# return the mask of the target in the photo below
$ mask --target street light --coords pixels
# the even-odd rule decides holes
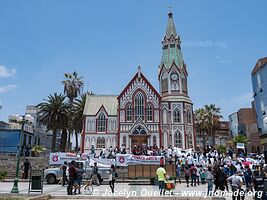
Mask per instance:
[[[19,173],[20,158],[21,152],[21,140],[23,133],[25,124],[29,124],[33,123],[34,119],[31,115],[28,114],[22,117],[21,117],[17,115],[15,117],[17,123],[21,124],[21,128],[19,138],[19,148],[17,153],[16,166],[16,176],[14,180],[14,184],[12,188],[11,193],[19,193],[18,185]]]

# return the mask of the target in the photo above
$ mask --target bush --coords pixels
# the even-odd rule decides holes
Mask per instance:
[[[4,180],[7,176],[8,172],[5,168],[4,170],[1,170],[0,173],[0,180]]]
[[[227,149],[226,146],[222,145],[219,145],[217,148],[218,151],[219,149],[220,153],[225,154],[227,153]]]

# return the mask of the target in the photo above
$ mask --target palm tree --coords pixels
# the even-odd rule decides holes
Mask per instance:
[[[53,131],[52,140],[52,147],[51,151],[55,153],[56,137],[57,131],[64,129],[67,125],[68,127],[68,116],[69,106],[65,101],[65,96],[61,94],[54,93],[53,95],[49,95],[47,101],[45,98],[44,100],[45,102],[39,104],[36,106],[40,109],[39,110],[37,114],[38,118],[39,121],[44,124],[47,125],[48,130],[52,130]],[[61,151],[65,151],[66,141],[66,136],[62,131],[61,144]]]
[[[216,130],[220,127],[220,119],[223,117],[220,114],[220,108],[217,108],[214,103],[209,105],[204,105],[205,115],[206,121],[205,119],[205,124],[207,131],[207,133],[211,136],[212,140],[212,145],[215,145],[215,134]]]
[[[198,133],[203,136],[203,146],[207,145],[206,144],[206,135],[205,137],[206,131],[206,126],[205,119],[206,121],[205,114],[205,110],[204,108],[200,108],[196,110],[195,109],[194,116],[196,128]]]
[[[74,104],[73,111],[74,115],[73,120],[73,127],[75,131],[76,147],[77,150],[78,148],[78,133],[81,133],[83,128],[83,120],[84,118],[83,113],[85,106],[86,102],[86,98],[87,94],[82,94],[79,99],[75,99]]]
[[[69,127],[68,144],[68,148],[70,148],[70,136],[74,128],[73,127],[73,107],[74,99],[78,97],[78,95],[80,95],[83,84],[83,82],[81,79],[84,77],[78,77],[78,74],[75,70],[72,74],[68,73],[65,73],[64,75],[66,80],[62,81],[62,83],[64,86],[64,94],[68,97],[70,106],[69,115],[69,119],[70,119],[69,123]],[[77,141],[76,142],[77,144]]]

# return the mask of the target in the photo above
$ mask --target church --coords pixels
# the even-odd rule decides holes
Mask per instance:
[[[184,62],[181,50],[181,43],[180,38],[176,31],[173,19],[173,14],[169,12],[166,33],[162,41],[162,56],[158,71],[159,92],[153,87],[141,71],[141,67],[139,65],[137,72],[118,96],[114,95],[87,95],[86,103],[84,111],[84,126],[81,138],[81,148],[82,152],[89,153],[93,144],[96,149],[125,146],[127,150],[131,151],[134,146],[143,145],[150,147],[162,147],[165,149],[170,146],[184,149],[195,148],[195,136],[193,114],[193,104],[189,97],[188,92],[187,78],[188,76],[186,64]]]

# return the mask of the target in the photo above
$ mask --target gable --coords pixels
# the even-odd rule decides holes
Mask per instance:
[[[151,101],[156,109],[157,108],[158,108],[161,97],[159,94],[145,77],[141,72],[139,78],[137,72],[134,77],[132,79],[124,89],[118,97],[118,100],[120,104],[120,108],[124,108],[127,103],[132,101],[132,97],[136,91],[141,90],[146,95],[147,99],[147,101]]]

